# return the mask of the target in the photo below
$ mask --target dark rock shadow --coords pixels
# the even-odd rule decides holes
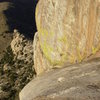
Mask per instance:
[[[11,32],[13,32],[14,29],[18,29],[20,33],[24,35],[24,36],[28,38],[33,39],[35,33],[37,29],[36,30],[35,15],[35,10],[37,2],[37,0],[0,0],[0,2],[10,2],[9,8],[8,9],[4,11],[4,13],[7,19],[7,23]]]

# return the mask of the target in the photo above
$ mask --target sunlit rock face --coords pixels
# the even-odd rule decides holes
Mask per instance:
[[[36,11],[36,20],[38,32],[39,41],[40,49],[42,53],[52,67],[62,66],[66,63],[68,64],[73,63],[80,62],[99,51],[100,47],[100,0],[56,0],[39,0]],[[45,70],[47,69],[44,64],[41,64],[40,69],[44,70],[43,69],[44,66]],[[39,54],[38,52],[36,56],[39,57],[38,54]],[[37,70],[37,68],[39,66],[35,66]]]

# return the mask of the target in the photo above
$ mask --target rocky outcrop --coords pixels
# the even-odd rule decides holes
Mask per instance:
[[[44,70],[47,71],[51,68],[52,68],[52,67],[49,62],[43,54],[43,53],[40,46],[38,33],[36,33],[34,37],[34,59],[33,57],[34,61],[34,66],[35,64],[34,68],[35,66],[35,71],[37,72],[37,76],[38,75],[44,72]]]
[[[80,62],[86,59],[92,55],[94,55],[99,51],[100,47],[100,0],[55,0],[39,0],[36,11],[36,20],[38,32],[38,39],[39,37],[38,44],[35,45],[39,45],[37,50],[36,51],[38,50],[38,53],[36,53],[35,58],[37,57],[39,63],[35,62],[35,67],[37,74],[40,74],[42,72],[51,68],[59,67],[63,67],[64,63],[71,64],[79,62]],[[46,64],[43,60],[45,59],[47,60]],[[50,65],[48,68],[48,63],[48,61]],[[41,57],[39,56],[42,55]]]
[[[65,68],[52,70],[47,73],[43,74],[44,75],[39,76],[33,80],[27,85],[24,88],[21,92],[20,95],[20,100],[100,100],[100,58],[87,62],[81,63],[82,64],[77,64],[70,66],[65,66]]]

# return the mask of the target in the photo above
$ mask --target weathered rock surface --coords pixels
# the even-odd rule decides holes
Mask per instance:
[[[38,75],[44,72],[44,71],[48,71],[51,67],[52,69],[52,67],[49,62],[43,54],[43,53],[40,46],[38,33],[36,33],[34,37],[34,42],[33,47],[34,45],[33,49],[34,47],[34,59],[35,71],[37,72],[37,76]]]
[[[65,66],[65,68],[59,69],[54,69],[40,76],[39,76],[33,80],[27,85],[24,88],[21,92],[20,95],[20,100],[100,100],[100,58],[90,61],[86,62],[85,62],[78,64],[77,64],[70,66]]]
[[[40,53],[36,55],[39,59],[40,54],[44,55],[47,61],[49,61],[50,64],[53,68],[56,67],[63,66],[65,62],[66,63],[68,64],[73,63],[80,62],[92,55],[96,54],[97,50],[98,52],[100,48],[100,0],[56,0],[39,0],[39,2],[37,6],[36,15],[36,20],[38,32],[39,42],[39,47],[41,51],[41,54]],[[41,66],[43,63],[41,65],[37,64],[35,64],[35,68],[37,72],[37,74],[42,71],[42,72],[48,69],[49,68],[47,66]],[[39,62],[40,61],[45,58],[40,58]],[[50,69],[51,67],[49,65],[49,67]],[[44,64],[45,65],[46,65],[46,63]]]

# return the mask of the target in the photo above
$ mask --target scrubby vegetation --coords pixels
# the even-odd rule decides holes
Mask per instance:
[[[36,74],[35,73],[32,69],[33,63],[32,63],[28,65],[25,64],[24,61],[19,60],[13,57],[16,57],[14,56],[10,46],[7,48],[7,52],[6,50],[4,57],[1,59],[0,64],[0,100],[19,100],[18,98],[18,94],[21,89],[34,77],[32,76]]]

